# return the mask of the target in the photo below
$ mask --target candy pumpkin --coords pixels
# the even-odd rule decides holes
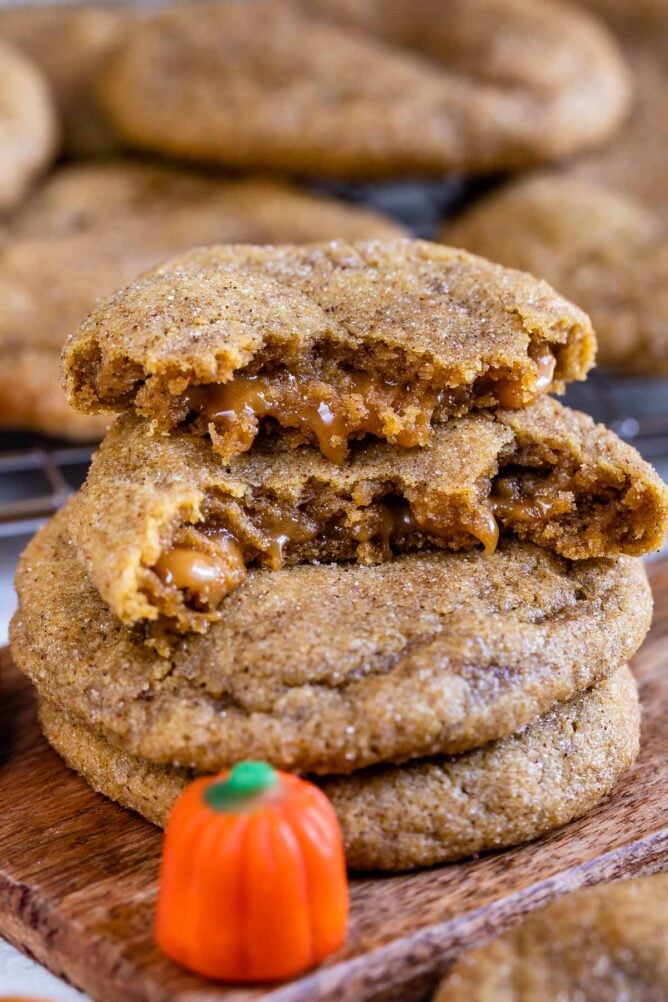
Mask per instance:
[[[312,784],[263,763],[245,762],[218,776],[195,780],[184,792],[172,810],[165,833],[155,935],[160,948],[174,961],[206,977],[229,981],[264,981],[285,979],[313,966],[339,947],[345,939],[348,909],[348,891],[341,835],[333,807],[324,794]]]

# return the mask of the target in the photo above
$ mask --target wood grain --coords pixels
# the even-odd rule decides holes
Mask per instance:
[[[642,751],[637,765],[609,799],[584,818],[531,844],[469,861],[412,874],[352,880],[352,927],[345,947],[322,968],[297,981],[267,989],[220,987],[192,977],[168,962],[154,947],[151,934],[161,836],[151,825],[96,795],[58,759],[39,735],[31,691],[16,673],[6,652],[0,652],[3,684],[0,753],[0,934],[102,1002],[315,1002],[334,999],[361,1002],[409,1002],[423,998],[459,951],[497,934],[527,912],[568,891],[616,877],[668,867],[668,765],[666,759],[665,725],[668,703],[668,559],[650,567],[656,602],[655,625],[634,664],[644,705]]]

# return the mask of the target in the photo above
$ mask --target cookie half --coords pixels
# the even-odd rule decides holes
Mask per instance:
[[[12,46],[0,41],[0,213],[10,209],[20,201],[37,175],[45,168],[55,155],[58,136],[55,110],[48,85],[39,68]]]
[[[129,629],[110,613],[78,561],[67,531],[68,511],[64,510],[32,539],[21,560],[16,579],[20,607],[11,627],[12,652],[17,666],[31,678],[40,693],[129,752],[159,763],[178,763],[198,771],[215,771],[242,758],[268,759],[278,766],[303,772],[346,773],[375,763],[468,750],[522,728],[557,702],[569,699],[630,658],[650,627],[651,597],[642,562],[632,559],[569,562],[531,544],[504,542],[491,556],[424,551],[371,567],[349,564],[302,565],[280,571],[254,570],[227,600],[225,617],[204,635],[187,635],[160,655],[146,641],[159,642],[144,628]]]
[[[422,241],[314,244],[306,247],[217,247],[194,251],[157,268],[95,309],[64,347],[63,362],[70,403],[84,412],[135,410],[166,430],[198,415],[201,433],[210,434],[215,448],[225,459],[250,447],[262,421],[270,418],[315,443],[332,461],[344,460],[348,440],[368,433],[405,447],[427,444],[432,422],[485,406],[520,407],[569,380],[584,378],[593,360],[595,340],[587,316],[530,276],[506,270],[479,258]]]
[[[448,973],[433,1002],[488,1002],[502,998],[508,1002],[539,1002],[547,998],[582,999],[610,1002],[626,999],[636,1002],[663,1002],[668,996],[668,873],[659,874],[598,886],[569,895],[532,914],[520,925],[491,943],[463,955]]]
[[[99,439],[109,419],[78,414],[68,406],[60,383],[59,358],[63,343],[100,298],[113,292],[159,261],[195,244],[244,240],[266,242],[337,237],[393,237],[402,233],[401,227],[379,215],[323,197],[316,197],[287,184],[256,179],[239,181],[215,179],[183,170],[119,160],[108,163],[70,166],[58,170],[10,222],[7,239],[0,248],[0,425],[83,439]]]
[[[448,862],[491,849],[498,849],[533,839],[585,813],[612,788],[619,777],[636,759],[639,741],[639,712],[636,685],[626,666],[570,702],[560,704],[522,731],[461,756],[419,760],[400,766],[387,766],[355,773],[345,778],[323,778],[318,781],[333,803],[342,829],[348,864],[353,869],[397,870]],[[42,701],[39,715],[45,736],[66,761],[97,790],[162,826],[172,804],[193,776],[184,769],[154,765],[108,743],[99,733],[67,716],[55,704]]]
[[[287,564],[352,559],[368,565],[431,546],[457,551],[482,545],[491,554],[501,534],[527,539],[571,559],[638,555],[662,546],[668,526],[668,489],[638,453],[591,419],[546,397],[519,411],[478,412],[435,426],[428,447],[405,451],[375,440],[355,448],[344,467],[331,464],[316,450],[269,442],[224,464],[206,440],[181,428],[168,435],[153,434],[149,422],[126,414],[117,420],[95,458],[86,483],[69,508],[69,529],[93,583],[114,613],[127,623],[164,618],[178,631],[207,630],[209,623],[227,615],[226,597],[243,582],[247,567],[260,564],[276,569]]]
[[[200,3],[172,7],[138,23],[102,72],[97,91],[108,118],[131,145],[170,156],[247,169],[267,169],[321,177],[369,178],[517,168],[567,155],[605,140],[618,126],[628,106],[628,76],[615,43],[601,24],[579,10],[543,0],[450,0],[446,13],[428,0],[397,0],[391,4],[361,0],[256,0],[251,4]]]

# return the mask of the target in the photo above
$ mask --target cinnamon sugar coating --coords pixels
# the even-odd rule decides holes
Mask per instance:
[[[318,780],[334,805],[341,827],[349,868],[363,870],[398,870],[449,862],[483,851],[510,846],[532,839],[585,813],[608,792],[638,754],[639,712],[635,682],[626,666],[569,702],[559,704],[523,731],[459,756],[416,760],[401,766],[387,766],[356,772],[347,777],[326,777]],[[162,826],[174,801],[193,776],[188,771],[172,766],[160,766],[131,755],[107,742],[102,735],[65,714],[53,703],[41,702],[40,717],[43,730],[55,749],[97,790]]]
[[[161,260],[196,244],[240,240],[265,242],[336,237],[392,237],[401,234],[401,227],[377,214],[322,197],[313,196],[291,185],[259,179],[237,180],[218,179],[179,169],[121,159],[114,161],[66,166],[56,171],[8,224],[7,238],[0,251],[0,425],[25,428],[77,439],[99,439],[109,419],[79,415],[68,406],[60,384],[59,357],[64,341],[101,297],[109,294]]]
[[[635,652],[649,628],[651,598],[642,563],[635,559],[569,562],[529,543],[504,542],[493,555],[422,552],[370,567],[349,564],[303,565],[280,571],[254,570],[226,601],[226,616],[205,635],[188,635],[164,658],[146,645],[146,631],[126,627],[108,611],[77,559],[67,531],[68,511],[62,512],[32,540],[21,559],[16,580],[20,606],[10,632],[15,664],[33,680],[40,694],[102,732],[114,744],[146,759],[212,771],[243,758],[266,758],[283,768],[321,773],[346,772],[377,763],[467,750],[520,729],[559,701],[568,700],[624,662]]]
[[[542,0],[450,0],[446,12],[433,0],[345,0],[256,0],[252,3],[203,3],[172,7],[136,25],[124,45],[103,70],[97,92],[108,117],[130,145],[172,156],[246,169],[268,169],[321,177],[379,177],[515,169],[568,155],[601,142],[616,130],[628,107],[628,78],[620,53],[601,23],[578,9]]]
[[[63,364],[70,402],[84,412],[136,410],[166,430],[199,413],[201,434],[209,434],[224,457],[250,447],[263,414],[277,415],[280,424],[299,429],[307,441],[316,441],[319,425],[333,422],[338,439],[330,444],[341,460],[348,440],[368,431],[401,445],[427,444],[431,422],[487,405],[524,406],[546,390],[560,390],[568,380],[584,378],[593,360],[595,340],[587,317],[545,284],[467,254],[422,241],[334,243],[300,247],[216,247],[194,251],[157,268],[98,306],[64,347]],[[229,384],[232,403],[205,396],[222,384]],[[215,407],[235,416],[220,430]],[[311,419],[299,423],[300,408],[310,408]],[[250,427],[244,394],[250,394],[251,419]],[[261,390],[253,395],[254,379]]]

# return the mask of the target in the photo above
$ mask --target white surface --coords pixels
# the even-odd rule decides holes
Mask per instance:
[[[0,939],[0,994],[30,995],[58,1002],[81,1002],[86,998],[82,994],[53,976],[42,967]],[[14,567],[19,554],[27,542],[27,538],[11,539],[0,539],[0,646],[6,643],[8,623],[15,606],[15,598],[12,583]]]

